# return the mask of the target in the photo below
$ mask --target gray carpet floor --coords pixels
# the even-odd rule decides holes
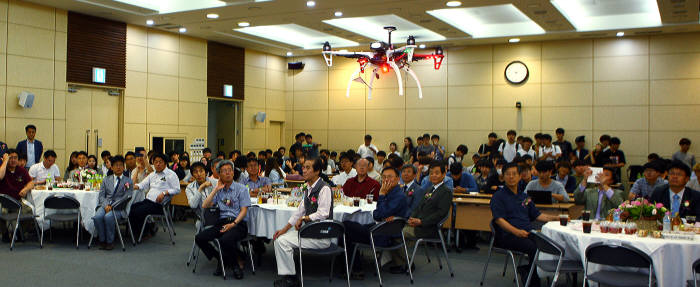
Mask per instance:
[[[215,268],[215,261],[208,261],[201,255],[196,274],[185,264],[193,241],[194,231],[192,221],[175,222],[176,245],[170,245],[167,233],[161,231],[153,238],[135,247],[131,245],[125,233],[126,252],[122,252],[118,244],[111,252],[87,248],[87,236],[81,241],[80,248],[76,250],[72,230],[54,230],[52,243],[45,240],[44,248],[40,250],[38,241],[32,238],[16,244],[14,251],[9,251],[9,244],[0,244],[0,286],[139,286],[229,286],[233,285],[258,286],[272,286],[273,281],[277,278],[273,244],[267,244],[267,252],[263,255],[261,265],[256,267],[256,275],[252,274],[249,265],[245,271],[245,279],[236,281],[229,272],[227,280],[211,275]],[[478,286],[489,246],[481,242],[479,250],[463,250],[459,253],[453,250],[448,253],[456,276],[451,279],[447,266],[440,270],[434,257],[435,251],[431,252],[432,263],[428,263],[422,251],[416,260],[415,286]],[[329,258],[309,256],[305,258],[305,286],[346,286],[343,279],[335,278],[329,283]],[[503,255],[494,255],[487,273],[485,286],[514,286],[512,266],[508,270],[505,277],[501,276],[504,259]],[[373,275],[374,265],[368,258],[365,268],[365,280],[351,280],[352,286],[378,286],[378,279]],[[382,271],[384,286],[410,286],[408,276],[391,274],[387,271]]]

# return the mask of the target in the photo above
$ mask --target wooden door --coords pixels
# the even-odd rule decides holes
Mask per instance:
[[[113,154],[121,153],[118,149],[119,137],[119,110],[120,96],[111,96],[103,89],[82,87],[76,93],[68,93],[66,96],[66,152],[68,157],[72,151],[85,151],[100,158],[100,152],[104,150],[108,150]],[[98,137],[102,139],[102,146],[97,148]],[[86,131],[89,131],[89,138],[86,137]],[[97,130],[97,137],[94,131]]]
[[[268,133],[268,143],[267,147],[275,151],[280,147],[282,135],[281,136],[282,128],[282,122],[271,121],[269,122]]]

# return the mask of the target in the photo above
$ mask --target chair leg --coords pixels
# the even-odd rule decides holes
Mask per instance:
[[[127,225],[130,236],[132,240],[132,245],[135,246],[136,246],[136,241],[134,237],[133,231],[131,226],[130,221],[127,216]]]
[[[512,261],[514,268],[515,277],[516,285],[517,286],[519,287],[520,286],[520,282],[517,267],[518,269],[518,266],[516,262],[515,263],[515,258],[513,253],[511,252],[509,252],[509,255]],[[508,258],[507,256],[506,258]]]
[[[13,234],[12,236],[10,249],[11,251],[13,250],[16,238],[17,230],[19,226],[19,214],[18,216],[18,220],[16,220],[15,228],[13,230]],[[21,213],[21,210],[20,211]]]
[[[346,273],[347,286],[350,287],[350,273],[349,269],[348,262],[347,248],[343,248],[344,254],[345,263]],[[345,234],[343,234],[343,242],[347,242],[345,236]]]
[[[350,261],[350,268],[354,267],[354,264],[356,256],[358,250],[358,246],[356,244],[353,249]]]
[[[508,258],[509,260],[508,256],[506,256],[504,262],[504,266],[502,274],[502,277],[505,277],[507,267],[508,263]]]
[[[408,263],[409,268],[409,270],[411,266],[412,266],[415,259],[415,256],[418,248],[422,242],[422,240],[418,239],[415,244],[411,257]]]
[[[448,266],[448,269],[450,272],[451,277],[454,277],[454,273],[450,263],[448,255],[447,250],[444,239],[443,240],[442,236],[440,237],[443,251],[445,258],[445,260]]]
[[[188,258],[186,262],[186,266],[189,266],[191,263],[193,259],[196,246],[196,241],[193,240],[193,242],[191,250],[188,256]]]
[[[414,282],[410,261],[411,261],[408,256],[407,246],[403,232],[402,230],[402,238],[403,248],[405,252],[406,260],[408,263],[409,261],[408,267],[407,265],[408,268],[410,279],[411,284],[415,283]]]
[[[199,254],[200,250],[201,249],[197,248],[194,255],[194,264],[192,272],[195,273],[196,271],[197,266],[198,262]]]
[[[378,263],[376,248],[374,243],[373,236],[370,236],[370,241],[372,249],[372,256],[374,260],[377,274],[379,281],[380,287],[383,286],[382,277],[381,279],[381,274],[379,266],[379,261]],[[409,272],[410,270],[410,265],[408,268]]]
[[[220,243],[218,239],[215,239],[214,242],[216,243],[219,254],[222,271],[223,279],[226,280],[226,270],[221,247]]]
[[[77,228],[76,235],[76,249],[79,249],[80,230],[81,226],[80,225],[80,214],[78,214],[78,216],[76,224],[76,230]]]
[[[254,276],[255,274],[255,262],[254,262],[252,250],[253,250],[252,245],[249,239],[248,242],[248,252],[251,262],[252,272]]]
[[[442,263],[440,257],[440,252],[436,252],[435,256],[440,270],[444,269],[443,268]]]
[[[40,249],[43,248],[43,243],[44,231],[44,227],[42,223],[41,228],[40,243]]]
[[[90,236],[87,247],[89,249],[91,248],[91,244],[93,239],[93,234],[90,234]]]
[[[299,240],[299,258],[300,276],[300,281],[301,287],[303,287],[304,282],[303,277],[303,262],[302,255],[301,240]]]
[[[489,249],[486,263],[484,265],[481,282],[480,281],[480,286],[483,286],[484,281],[487,270],[488,265],[490,260],[492,256],[493,242],[490,243]]]
[[[144,219],[140,233],[139,237],[138,238],[138,242],[141,243],[144,230],[146,225],[148,221],[151,217],[150,215],[147,215]]]
[[[337,255],[333,255],[331,259],[330,266],[329,282],[332,282],[333,276],[334,264],[336,256]]]
[[[531,279],[533,271],[536,267],[534,266],[536,265],[535,263],[538,257],[539,251],[540,250],[538,250],[535,255],[535,257],[533,260],[533,264],[531,264],[531,268],[530,268],[526,282],[524,287],[526,287],[530,286]],[[555,275],[555,279],[556,277],[558,275]],[[554,287],[554,284],[551,286]]]
[[[123,252],[125,252],[125,247],[120,229],[119,221],[118,220],[116,216],[113,211],[112,215],[113,214],[115,222],[115,228],[117,232],[122,248]]]

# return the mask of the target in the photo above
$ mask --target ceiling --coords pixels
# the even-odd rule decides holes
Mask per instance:
[[[561,13],[555,4],[564,0],[519,0],[514,1],[492,0],[462,0],[459,7],[451,8],[446,6],[447,0],[315,0],[315,6],[307,7],[307,0],[116,0],[27,0],[27,1],[146,27],[146,20],[154,20],[152,28],[177,33],[182,26],[188,30],[183,34],[283,56],[290,52],[294,55],[318,54],[322,49],[309,49],[309,44],[285,43],[237,31],[239,22],[249,22],[252,27],[273,25],[302,26],[316,35],[320,32],[358,43],[360,46],[349,46],[348,50],[366,50],[369,43],[375,41],[372,36],[352,28],[343,29],[327,20],[385,15],[394,15],[406,20],[402,25],[419,26],[441,36],[430,42],[422,42],[416,37],[418,43],[424,43],[429,47],[438,45],[449,47],[482,44],[507,43],[509,39],[517,36],[522,42],[548,40],[613,37],[622,30],[628,36],[700,31],[699,12],[699,0],[656,0],[660,24],[644,28],[632,25],[627,28],[587,31],[577,30],[569,13]],[[516,18],[532,20],[531,25],[541,27],[540,33],[524,33],[519,35],[515,32],[522,24],[504,28],[499,25],[497,30],[506,33],[512,31],[517,34],[506,35],[489,33],[471,35],[469,27],[458,27],[443,18],[438,18],[437,13],[427,11],[447,9],[486,8],[498,5],[505,6],[511,4],[524,15],[501,15],[490,10],[468,9],[470,14],[491,18],[484,21],[502,24]],[[638,6],[633,3],[646,0],[576,0],[583,4],[611,5],[609,10],[597,12],[606,16],[626,9],[633,13],[638,12]],[[211,12],[219,15],[218,19],[209,19],[205,16]],[[402,38],[395,37],[393,42],[405,42]],[[154,3],[159,3],[168,8],[159,9]],[[342,11],[342,17],[334,16],[336,11]],[[470,22],[480,27],[484,22]]]

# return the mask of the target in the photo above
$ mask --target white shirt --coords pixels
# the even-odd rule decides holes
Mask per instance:
[[[32,166],[36,163],[35,154],[35,148],[34,141],[27,140],[27,166]]]
[[[535,160],[536,159],[536,155],[534,150],[531,148],[527,151],[523,150],[525,149],[520,148],[517,153],[521,157],[525,155],[530,155],[533,160]]]
[[[100,167],[102,175],[108,175],[106,174],[110,171],[109,170],[104,163],[100,165]]]
[[[31,166],[29,170],[29,175],[33,178],[35,182],[40,182],[46,180],[49,172],[54,179],[60,176],[60,172],[58,167],[55,163],[47,169],[44,165],[42,161]]]
[[[175,172],[167,168],[166,168],[161,172],[157,172],[155,171],[149,174],[141,183],[137,184],[139,190],[143,190],[146,194],[146,198],[154,202],[157,202],[157,198],[162,192],[166,192],[171,195],[178,194],[180,191],[179,180]]]
[[[539,148],[539,152],[540,158],[543,158],[545,153],[551,153],[552,157],[548,158],[546,159],[548,160],[553,161],[555,160],[557,155],[561,155],[561,150],[559,146],[557,145],[552,145],[549,147],[543,146]]]
[[[330,187],[326,185],[320,191],[318,197],[318,206],[317,211],[309,215],[309,219],[311,219],[311,221],[315,221],[327,219],[330,212],[330,208],[332,203],[332,195]],[[291,225],[295,225],[296,223],[305,213],[304,201],[302,201],[298,208],[291,217],[288,222]],[[321,179],[319,178],[307,189],[310,191],[318,184]]]
[[[378,151],[377,147],[375,145],[371,144],[368,146],[366,146],[363,144],[359,146],[357,152],[361,157],[362,158],[368,158],[366,157],[376,158],[376,155],[375,150]]]
[[[512,162],[515,157],[516,157],[518,148],[518,143],[514,142],[511,144],[507,142],[503,142],[499,147],[499,152],[501,152],[504,158],[507,162]]]
[[[332,178],[333,183],[337,185],[338,186],[342,186],[348,179],[356,176],[357,174],[356,170],[354,168],[348,173],[342,171],[337,175]]]

